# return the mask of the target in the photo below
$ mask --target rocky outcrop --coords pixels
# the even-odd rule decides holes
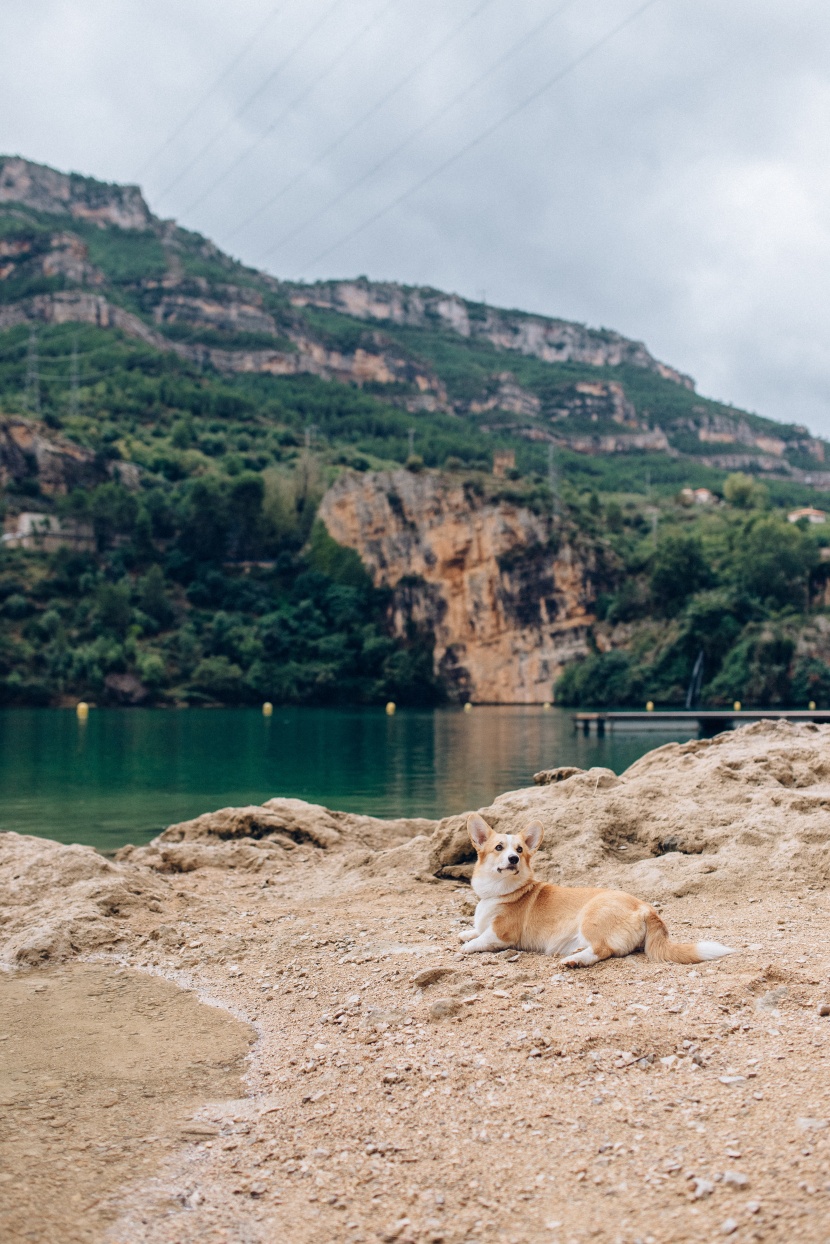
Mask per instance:
[[[33,966],[89,952],[118,941],[122,933],[122,921],[140,911],[161,911],[165,890],[158,879],[107,860],[91,848],[78,845],[64,845],[42,838],[37,838],[4,831],[0,835],[0,921],[0,964]]]
[[[63,495],[75,488],[88,486],[106,477],[105,472],[96,465],[95,456],[92,452],[57,434],[36,421],[15,417],[0,418],[0,488],[12,483],[19,484],[28,479],[36,479],[40,491],[46,495]]]
[[[395,633],[404,636],[414,628],[433,633],[435,669],[456,699],[498,703],[533,703],[551,700],[553,684],[565,663],[585,654],[594,598],[592,554],[570,542],[553,520],[512,501],[480,497],[470,483],[431,473],[344,473],[324,497],[319,514],[335,541],[358,552],[377,586],[393,588],[392,625]]]
[[[329,809],[297,799],[274,798],[261,805],[223,808],[170,826],[146,848],[125,847],[118,855],[119,862],[139,863],[162,873],[183,873],[206,867],[260,870],[271,860],[277,860],[300,847],[310,847],[325,851],[362,849],[372,851],[382,851],[433,831],[435,823],[421,818],[387,820]]]
[[[0,157],[0,203],[19,203],[36,211],[54,214],[65,214],[103,226],[113,225],[123,229],[142,230],[150,228],[153,219],[138,186],[105,183],[76,174],[65,174],[51,168],[17,157]]]
[[[312,286],[294,287],[291,297],[295,306],[313,306],[339,311],[357,318],[421,328],[434,327],[436,322],[466,338],[484,340],[499,348],[535,357],[549,363],[576,362],[599,367],[626,364],[644,368],[693,390],[695,384],[689,377],[654,359],[644,345],[607,330],[591,330],[580,324],[470,303],[460,297],[432,289],[356,280],[324,282]]]

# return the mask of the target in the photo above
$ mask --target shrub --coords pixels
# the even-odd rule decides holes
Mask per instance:
[[[192,675],[191,683],[195,689],[218,700],[233,702],[248,698],[248,693],[241,668],[223,655],[208,657],[199,662]]]
[[[595,654],[567,667],[556,685],[555,696],[557,701],[565,705],[602,708],[627,705],[642,700],[642,677],[634,667],[631,656],[626,652],[618,650],[603,654]]]

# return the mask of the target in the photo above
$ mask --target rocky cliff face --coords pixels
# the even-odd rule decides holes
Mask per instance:
[[[496,347],[536,357],[547,363],[577,362],[599,367],[627,364],[645,368],[690,389],[695,387],[691,378],[654,359],[643,343],[633,341],[609,330],[591,330],[579,324],[471,303],[457,296],[434,290],[358,280],[329,282],[294,290],[291,301],[297,306],[314,306],[346,313],[356,318],[423,328],[435,326],[436,322],[466,338],[485,340]]]
[[[92,452],[57,434],[36,421],[15,417],[0,417],[0,488],[12,483],[20,485],[27,480],[37,484],[37,490],[48,496],[64,495],[73,489],[91,486],[106,478],[106,471],[98,465]]]
[[[75,174],[65,174],[46,166],[39,165],[18,157],[0,157],[0,203],[18,203],[37,211],[53,214],[65,214],[102,225],[114,225],[123,229],[143,230],[150,228],[153,219],[138,186],[108,184]]]
[[[509,500],[479,496],[467,482],[431,473],[414,474],[404,471],[342,475],[325,496],[319,513],[333,539],[357,551],[377,586],[393,588],[392,621],[395,632],[403,636],[413,627],[431,631],[435,637],[435,668],[457,699],[502,703],[533,703],[551,700],[553,684],[565,663],[585,654],[594,598],[594,564],[592,552],[571,542],[553,521]]]

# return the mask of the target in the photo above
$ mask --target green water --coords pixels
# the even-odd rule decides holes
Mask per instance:
[[[335,808],[387,817],[416,815],[434,818],[488,804],[498,793],[530,784],[535,770],[556,765],[605,766],[620,772],[642,754],[675,736],[654,732],[587,738],[574,732],[568,712],[514,706],[475,709],[467,714],[455,710],[401,711],[389,718],[382,710],[276,709],[270,720],[254,710],[93,710],[86,723],[78,723],[73,710],[0,710],[0,828],[108,849],[149,840],[167,825],[223,806],[258,803],[275,796],[293,796]]]

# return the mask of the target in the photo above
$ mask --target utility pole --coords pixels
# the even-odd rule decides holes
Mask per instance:
[[[78,359],[77,336],[73,336],[72,348],[70,362],[70,381],[69,412],[70,416],[77,416],[79,407],[79,380]]]
[[[27,357],[27,366],[25,386],[25,398],[27,406],[31,414],[40,415],[40,385],[38,359],[37,334],[37,329],[33,325],[30,329]]]
[[[556,447],[554,441],[548,442],[548,463],[547,467],[548,485],[552,500],[554,513],[558,510],[558,473],[556,459]]]
[[[414,456],[414,442],[416,429],[413,427],[408,428],[408,453],[410,457]]]

